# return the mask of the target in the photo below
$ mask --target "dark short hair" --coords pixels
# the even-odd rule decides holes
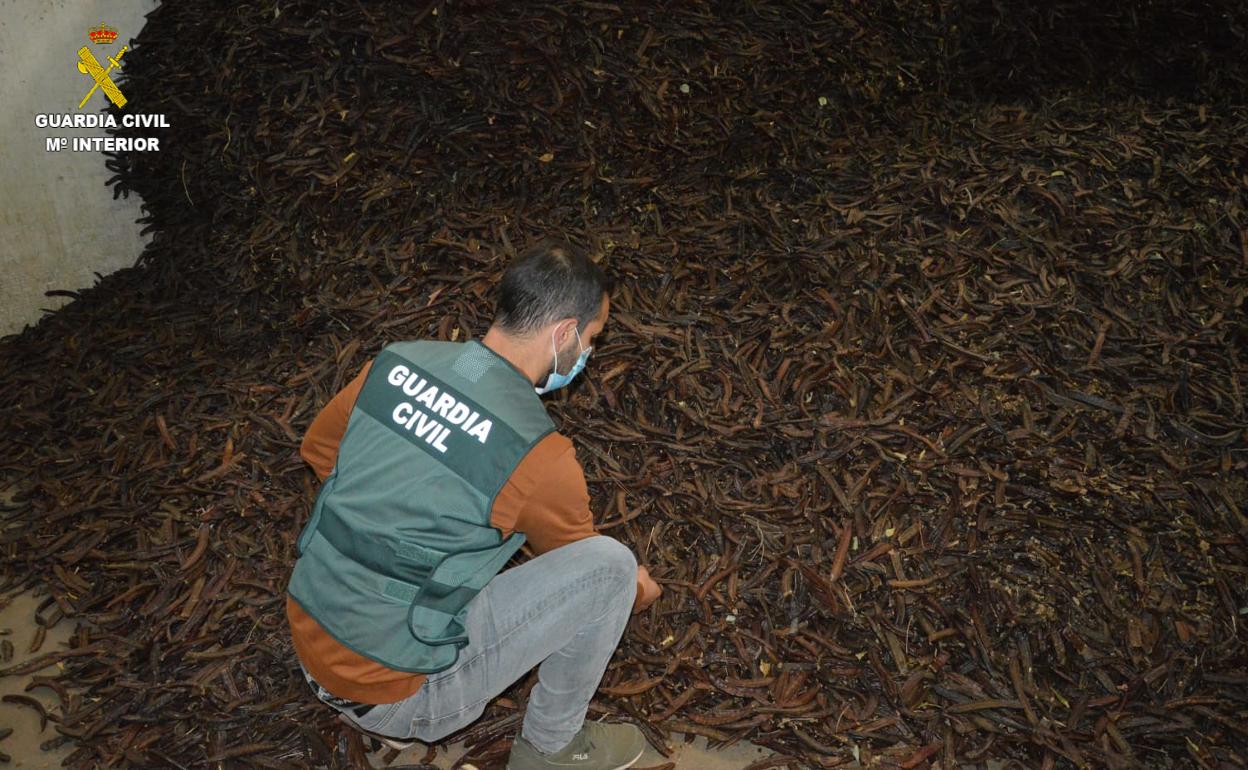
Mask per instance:
[[[538,244],[520,253],[504,272],[500,286],[495,323],[509,333],[522,336],[533,333],[541,327],[567,317],[575,317],[581,329],[598,315],[604,294],[610,291],[610,282],[604,271],[588,257],[582,249],[566,241],[549,240]]]

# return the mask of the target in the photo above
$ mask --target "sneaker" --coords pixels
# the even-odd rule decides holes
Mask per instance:
[[[416,744],[416,740],[402,740],[382,735],[366,730],[354,722],[344,714],[340,714],[339,719],[345,724],[349,726],[358,732],[376,740],[389,748],[401,751],[410,748]]]
[[[520,735],[514,741],[507,765],[507,770],[547,770],[559,768],[571,768],[577,770],[623,770],[630,767],[641,758],[645,745],[645,740],[640,730],[635,725],[587,722],[566,747],[552,754],[542,754]]]

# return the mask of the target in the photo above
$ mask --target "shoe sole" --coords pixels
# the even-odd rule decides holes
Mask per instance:
[[[637,755],[633,759],[622,765],[621,765],[613,770],[626,770],[631,767],[637,762],[639,761],[644,752],[644,746],[640,749]]]
[[[644,745],[634,758],[621,765],[619,765],[613,768],[608,768],[608,770],[626,770],[631,767],[637,762],[638,762],[644,753]],[[508,765],[506,770],[511,770],[510,765]]]

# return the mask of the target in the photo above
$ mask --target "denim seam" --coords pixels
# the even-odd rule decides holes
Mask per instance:
[[[588,622],[587,625],[591,625],[596,624],[600,622],[616,608],[609,606],[596,618]],[[634,574],[633,580],[635,584],[636,579],[636,575]]]
[[[398,701],[390,704],[383,704],[387,709],[374,724],[374,727],[365,727],[365,729],[378,733],[378,728],[388,728],[391,721],[398,711],[402,701]],[[357,724],[363,727],[363,718],[354,718],[354,715],[349,715]],[[372,716],[371,710],[365,717]]]
[[[542,614],[542,610],[546,609],[553,600],[548,599],[534,607],[511,629],[504,635],[497,638],[490,646],[479,651],[476,655],[469,659],[461,662],[451,670],[436,679],[432,680],[434,684],[452,676],[478,659],[488,651],[493,649]],[[595,586],[608,581],[607,577],[602,574],[611,568],[598,568],[569,585],[559,593],[565,593],[579,588]],[[588,623],[598,623],[610,612],[609,608],[598,617]]]
[[[450,673],[431,682],[427,681],[424,686],[436,685],[476,662],[485,654],[499,645],[512,635],[541,615],[540,611],[547,603],[539,605],[504,635],[499,637],[489,646],[467,661],[458,666]],[[610,581],[609,567],[602,567],[595,570],[579,579],[567,588],[572,589],[600,584]],[[431,724],[456,717],[493,699],[484,698],[443,716],[429,718],[415,717],[412,721]],[[589,624],[599,622],[611,612],[609,608]]]

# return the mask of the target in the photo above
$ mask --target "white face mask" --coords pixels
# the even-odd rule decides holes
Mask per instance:
[[[555,358],[552,370],[548,376],[545,385],[541,387],[535,387],[535,392],[539,395],[544,394],[563,387],[570,383],[574,377],[582,371],[593,348],[584,348],[581,344],[579,330],[573,329],[577,336],[578,346],[582,349],[576,362],[567,374],[558,374],[558,353],[554,343],[554,333],[552,329],[552,346]]]

